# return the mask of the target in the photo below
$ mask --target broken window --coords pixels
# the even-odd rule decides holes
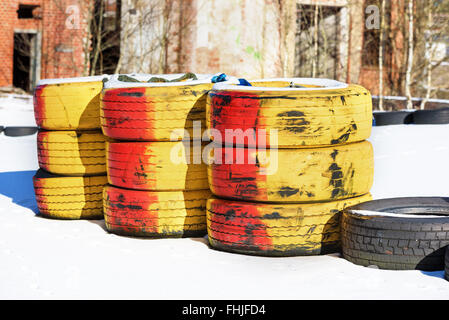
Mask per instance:
[[[33,14],[33,12],[37,7],[38,9],[39,5],[31,5],[19,4],[19,7],[17,11],[18,17],[20,19],[31,19],[35,18]]]

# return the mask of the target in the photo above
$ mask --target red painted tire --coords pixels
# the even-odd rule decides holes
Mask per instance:
[[[106,83],[101,96],[101,123],[104,134],[112,138],[122,140],[145,141],[171,141],[171,135],[175,130],[178,141],[182,139],[184,132],[188,131],[189,137],[193,137],[193,121],[201,122],[201,128],[205,131],[205,113],[207,93],[213,87],[209,77],[203,76],[201,80],[185,82],[161,83],[124,83],[117,80],[111,84]],[[202,132],[195,133],[196,137]]]
[[[281,148],[294,148],[336,145],[361,141],[365,140],[370,136],[372,124],[372,104],[370,92],[361,86],[346,84],[332,80],[324,79],[312,79],[293,78],[289,79],[256,80],[251,82],[252,86],[239,86],[226,83],[218,83],[214,85],[208,96],[206,119],[208,129],[214,129],[210,133],[215,142],[224,143],[228,145],[249,146],[254,147],[264,141],[269,145]],[[291,83],[297,84],[302,87],[290,87]]]
[[[111,186],[106,186],[103,193],[104,209],[104,216],[107,229],[109,232],[121,235],[163,238],[170,237],[203,237],[206,233],[206,202],[210,194],[209,190],[159,192],[134,190],[124,189]]]
[[[267,150],[266,152],[255,149],[226,147],[214,149],[215,163],[208,166],[208,175],[211,192],[220,197],[248,201],[286,203],[301,202],[305,203],[325,201],[333,201],[360,196],[369,192],[373,184],[374,166],[373,148],[370,142],[366,141],[350,144],[340,145],[333,147]],[[238,163],[238,154],[241,154],[241,162]],[[263,160],[266,154],[267,161]]]
[[[212,247],[220,250],[253,255],[274,256],[315,255],[333,253],[340,251],[340,212],[347,207],[371,200],[371,194],[339,201],[304,204],[275,204],[225,200],[214,198],[209,199],[207,203],[207,224],[209,241]]]
[[[189,141],[187,145],[181,142],[111,142],[107,143],[107,160],[108,180],[111,185],[130,189],[160,191],[189,190],[204,190],[209,188],[207,174],[207,169],[206,164],[201,161],[202,146],[200,142],[194,145]],[[196,164],[193,162],[201,162]]]

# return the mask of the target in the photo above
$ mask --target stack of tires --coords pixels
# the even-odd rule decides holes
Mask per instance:
[[[202,131],[196,132],[196,125],[204,127],[206,99],[208,91],[212,88],[211,77],[203,75],[193,76],[197,80],[178,81],[182,76],[177,74],[156,76],[137,74],[127,75],[113,76],[105,85],[101,99],[101,123],[104,134],[115,140],[107,143],[107,173],[109,185],[104,188],[104,216],[107,230],[112,233],[129,236],[158,237],[185,237],[204,236],[206,232],[206,202],[210,195],[207,178],[207,167],[201,159],[202,146],[201,141]]]
[[[105,148],[106,137],[102,134],[100,126],[100,95],[103,85],[103,81],[107,76],[41,80],[36,87],[34,94],[34,108],[36,122],[39,128],[37,139],[39,169],[33,178],[37,204],[41,215],[45,217],[63,219],[102,219],[102,189],[107,182],[106,171]]]
[[[207,203],[207,222],[209,242],[213,248],[238,253],[271,256],[309,255],[340,252],[340,213],[344,208],[372,199],[369,193],[373,180],[373,152],[371,144],[365,140],[370,136],[372,121],[372,105],[370,93],[361,86],[344,84],[333,80],[294,78],[250,81],[252,86],[238,86],[223,83],[215,84],[208,97],[207,122],[211,137],[216,145],[208,169],[209,185],[214,196]]]

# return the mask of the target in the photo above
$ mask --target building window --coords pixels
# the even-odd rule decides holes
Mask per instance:
[[[19,7],[17,11],[18,17],[20,19],[31,19],[35,18],[33,14],[34,9],[35,9],[39,7],[39,5],[29,5],[19,4]]]

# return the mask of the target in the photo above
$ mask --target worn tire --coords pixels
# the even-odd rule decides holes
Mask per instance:
[[[207,221],[209,241],[212,247],[220,250],[253,255],[274,256],[314,255],[340,252],[340,211],[349,206],[371,200],[370,194],[340,201],[305,204],[277,204],[242,202],[212,198],[207,201]]]
[[[445,107],[445,108],[436,109],[432,110],[417,110],[414,114],[414,123],[417,124],[449,124],[449,107]]]
[[[209,188],[207,174],[207,169],[206,165],[202,160],[202,149],[201,142],[198,142],[198,146],[194,148],[190,141],[186,142],[111,142],[107,143],[107,160],[108,180],[111,185],[132,189],[143,190],[163,191],[186,190],[203,190]]]
[[[39,131],[37,139],[39,166],[52,174],[81,176],[84,175],[106,175],[106,154],[105,145],[106,137],[99,131],[86,131],[82,132],[68,131]]]
[[[206,202],[210,194],[209,190],[156,192],[124,189],[112,186],[107,186],[104,190],[104,215],[106,226],[108,231],[119,235],[162,238],[171,237],[200,237],[206,235]]]
[[[373,151],[370,141],[356,143],[331,147],[303,149],[284,149],[261,151],[256,149],[225,147],[214,150],[214,161],[220,160],[222,164],[212,164],[208,166],[208,175],[211,192],[220,197],[249,201],[277,202],[281,203],[331,201],[354,197],[368,193],[373,185],[374,164]],[[225,164],[226,159],[232,158],[236,161],[238,151],[243,153],[244,164]],[[265,156],[271,161],[261,161]]]
[[[219,83],[214,86],[208,97],[206,119],[208,128],[218,131],[218,137],[211,131],[211,138],[216,142],[223,142],[226,135],[226,130],[241,130],[248,133],[249,137],[246,141],[240,141],[234,137],[227,138],[226,145],[236,145],[255,146],[265,139],[268,145],[284,148],[292,148],[318,146],[328,146],[361,141],[366,139],[370,136],[372,124],[372,104],[370,92],[361,86],[353,85],[346,86],[342,83],[331,80],[326,80],[325,87],[312,86],[311,88],[286,88],[291,81],[304,85],[319,84],[322,79],[306,79],[294,78],[292,79],[275,79],[271,81],[252,81],[253,87],[235,86],[227,84]],[[254,138],[253,130],[257,131],[258,139]],[[271,141],[275,136],[276,132],[278,139]]]
[[[102,193],[103,188],[107,183],[107,176],[77,177],[66,177],[54,175],[39,169],[33,178],[33,181],[37,203],[40,214],[44,217],[62,219],[103,219]]]
[[[349,261],[359,265],[366,266],[375,265],[381,269],[400,270],[411,270],[415,269],[430,271],[444,269],[444,260],[445,248],[449,243],[449,198],[427,198],[398,198],[377,200],[360,204],[345,210],[342,216],[342,243],[343,257]]]
[[[85,82],[90,78],[81,78],[81,82],[67,82],[55,83],[44,80],[39,82],[34,92],[34,105],[35,119],[38,126],[44,129],[51,130],[75,130],[100,129],[100,93],[103,87],[102,77],[91,77],[93,81]]]
[[[375,126],[396,125],[410,124],[414,121],[413,119],[414,111],[389,111],[385,112],[374,112],[373,114],[375,121]]]
[[[201,129],[205,130],[205,118],[206,98],[208,91],[213,87],[209,79],[207,84],[203,81],[180,82],[172,83],[132,83],[126,84],[122,87],[112,84],[106,85],[101,96],[101,123],[104,134],[110,137],[121,140],[148,141],[171,141],[171,133],[176,131],[175,138],[181,140],[184,136],[184,129],[188,134],[188,138],[192,138],[194,134],[193,129],[193,121],[201,122]],[[201,139],[201,131],[195,134],[196,139]]]

